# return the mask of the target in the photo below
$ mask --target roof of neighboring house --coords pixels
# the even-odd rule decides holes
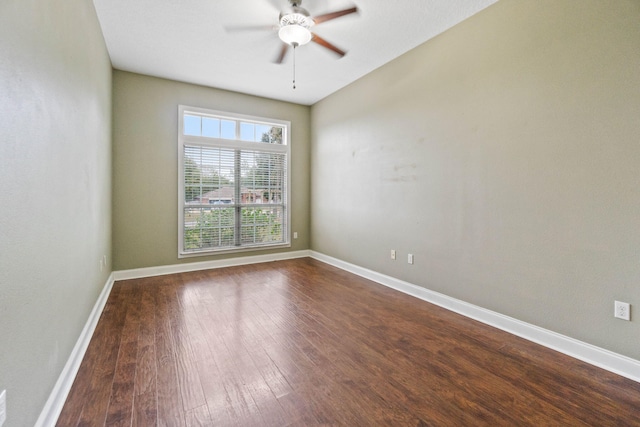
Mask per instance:
[[[208,199],[231,198],[234,196],[234,187],[224,187],[205,193],[198,198],[202,199],[206,198]]]
[[[200,199],[225,199],[234,197],[234,187],[221,187],[221,188],[204,193],[202,196],[198,197]],[[260,189],[253,189],[241,188],[241,194],[250,194],[261,195],[268,190]],[[277,190],[269,190],[273,193]]]

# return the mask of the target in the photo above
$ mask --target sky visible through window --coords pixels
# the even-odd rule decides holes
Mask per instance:
[[[268,135],[273,126],[244,122],[240,122],[240,137],[238,138],[236,134],[236,122],[232,120],[227,120],[215,118],[184,114],[184,134],[191,136],[199,136],[215,138],[229,139],[233,140],[238,139],[245,141],[261,142],[264,134]]]

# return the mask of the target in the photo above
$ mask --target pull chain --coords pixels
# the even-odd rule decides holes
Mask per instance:
[[[293,43],[293,87],[294,91],[296,89],[295,78],[296,65],[295,64],[295,55],[297,44],[298,43]]]

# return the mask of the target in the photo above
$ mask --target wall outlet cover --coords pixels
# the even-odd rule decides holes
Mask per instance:
[[[615,301],[614,304],[614,317],[629,321],[630,319],[630,304],[625,302]]]

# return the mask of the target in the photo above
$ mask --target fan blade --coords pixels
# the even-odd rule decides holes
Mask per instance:
[[[358,12],[357,6],[352,8],[325,14],[312,18],[316,25],[342,16]]]
[[[312,37],[311,41],[312,41],[332,51],[337,54],[341,57],[345,55],[347,53],[346,52],[340,49],[314,33],[312,33]]]
[[[280,28],[276,25],[252,25],[248,26],[244,25],[239,25],[235,26],[224,26],[225,31],[230,32],[256,31],[276,31]]]
[[[283,61],[285,57],[288,50],[289,45],[285,43],[283,43],[280,51],[277,58],[274,61],[274,63],[279,64],[281,64]]]

